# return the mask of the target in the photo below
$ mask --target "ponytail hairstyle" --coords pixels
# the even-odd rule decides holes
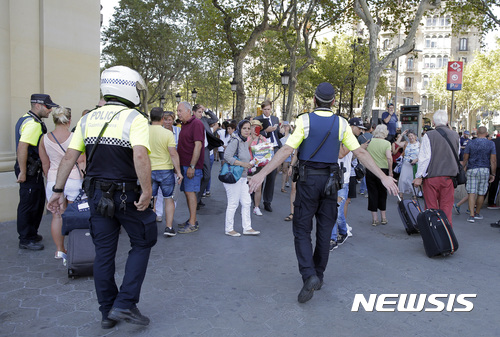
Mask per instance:
[[[71,119],[71,111],[67,108],[60,106],[53,109],[52,114],[53,120],[56,125],[60,125],[69,123]]]

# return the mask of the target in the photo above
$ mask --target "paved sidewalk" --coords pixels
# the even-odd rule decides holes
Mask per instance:
[[[50,235],[50,215],[45,215],[41,228],[45,250],[37,252],[19,250],[15,222],[0,223],[0,336],[11,336],[284,336],[499,336],[498,319],[500,296],[497,287],[500,268],[500,230],[490,228],[489,223],[500,219],[500,211],[483,209],[484,220],[468,223],[465,214],[454,216],[454,227],[460,246],[456,254],[447,258],[427,258],[419,235],[408,236],[398,216],[395,197],[388,197],[388,225],[372,227],[365,197],[358,195],[349,207],[348,222],[353,228],[353,236],[331,254],[323,288],[307,303],[299,304],[296,297],[302,286],[295,256],[290,222],[282,221],[289,212],[289,193],[280,193],[281,176],[278,176],[272,213],[265,212],[260,218],[252,214],[253,227],[263,233],[257,237],[231,237],[224,235],[224,219],[226,200],[224,188],[216,178],[220,164],[215,161],[213,170],[212,197],[203,199],[207,206],[199,211],[200,231],[165,239],[162,235],[164,224],[158,224],[159,236],[157,245],[153,248],[139,306],[143,314],[151,318],[151,324],[146,328],[121,322],[112,330],[100,329],[100,316],[92,278],[68,279],[66,270],[59,261],[53,258],[55,248]],[[471,312],[377,312],[351,311],[355,294],[387,294],[477,294],[477,298],[468,299],[475,305]],[[129,246],[127,235],[122,232],[117,259],[117,280],[120,285]],[[175,223],[183,222],[188,216],[184,196],[179,194]],[[241,220],[237,211],[236,229],[241,231]],[[455,309],[464,307],[455,303]]]

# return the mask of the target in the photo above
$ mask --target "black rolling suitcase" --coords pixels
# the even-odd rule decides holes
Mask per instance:
[[[448,220],[446,215],[442,210],[428,209],[418,215],[417,220],[418,226],[423,242],[426,255],[430,258],[440,255],[445,256],[452,254],[457,250],[459,245],[452,228]]]
[[[67,256],[68,277],[87,276],[93,276],[93,265],[95,257],[95,249],[89,229],[74,229],[68,234]]]
[[[402,199],[398,196],[399,201],[398,204],[398,211],[405,228],[408,235],[420,233],[417,226],[417,217],[421,210],[418,204],[415,200],[408,200]]]

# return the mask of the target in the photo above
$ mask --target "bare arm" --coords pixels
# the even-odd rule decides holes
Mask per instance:
[[[342,144],[341,144],[339,152],[339,154],[338,158],[341,159],[347,155],[350,151],[349,149]]]
[[[393,175],[392,166],[393,162],[391,153],[390,149],[387,149],[386,152],[386,156],[388,164],[389,175],[392,177]]]
[[[141,145],[133,146],[133,153],[134,165],[142,191],[138,202],[133,202],[138,211],[143,211],[147,209],[151,201],[152,194],[151,173],[151,165],[150,160],[148,154],[147,148]]]
[[[267,175],[275,169],[282,163],[291,155],[294,149],[288,145],[285,145],[279,149],[275,154],[271,161],[257,174],[253,176],[249,183],[249,192],[251,193],[255,191],[261,184]]]
[[[204,113],[211,117],[206,119],[209,125],[213,124],[214,123],[218,122],[218,119],[216,115],[210,110],[208,109],[204,111]]]
[[[465,170],[467,170],[467,165],[469,157],[469,153],[464,153],[463,160],[464,171]]]
[[[191,167],[192,166],[195,166],[197,163],[201,154],[201,152],[203,148],[202,142],[200,141],[195,141],[195,146],[193,152],[192,158],[190,162]],[[195,173],[195,169],[192,169],[190,166],[187,170],[187,176],[190,180],[191,179],[193,178]]]
[[[43,172],[44,172],[45,177],[47,177],[48,171],[50,167],[50,160],[48,156],[45,148],[44,139],[46,137],[41,137],[39,147],[39,156],[41,160]]]
[[[60,189],[64,189],[65,184],[71,171],[81,152],[70,148],[69,147],[59,166],[55,183],[54,188]],[[58,193],[54,192],[49,200],[47,205],[47,209],[53,213],[61,214],[64,212],[65,204],[65,200],[64,193]]]
[[[181,184],[183,177],[180,167],[180,161],[178,153],[175,147],[168,147],[168,150],[172,160],[174,167],[176,173],[179,179],[178,180],[178,184]]]
[[[360,162],[369,170],[381,180],[383,184],[389,192],[393,195],[397,195],[399,192],[398,188],[395,182],[396,181],[393,177],[385,175],[382,170],[378,167],[371,156],[367,151],[360,147],[352,152],[355,154]]]
[[[406,134],[407,134],[408,129],[407,131],[406,129],[403,133],[399,134],[396,140],[395,141],[396,144],[401,147],[406,147],[407,143],[407,142],[403,140],[403,136]]]
[[[295,151],[293,156],[292,157],[289,169],[288,170],[288,176],[291,176],[292,174],[293,167],[296,163],[298,159],[298,151]]]
[[[26,181],[27,160],[28,154],[28,150],[29,144],[24,142],[20,141],[18,145],[17,152],[17,159],[19,166],[20,172],[18,176],[17,182],[22,183]]]
[[[491,154],[490,157],[491,172],[492,172],[490,176],[489,182],[492,183],[495,178],[497,166],[496,164],[497,160],[496,158],[496,154]]]
[[[393,115],[389,113],[388,116],[388,118],[387,116],[384,120],[383,118],[384,123],[386,123],[387,124],[390,120],[392,116]]]

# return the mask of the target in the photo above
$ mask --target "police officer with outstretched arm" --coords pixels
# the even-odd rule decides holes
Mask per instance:
[[[364,166],[381,179],[385,187],[394,195],[398,194],[398,189],[393,178],[385,175],[377,166],[367,151],[361,148],[346,120],[332,112],[331,107],[334,103],[335,91],[331,84],[325,82],[318,85],[314,98],[315,110],[311,113],[300,115],[296,121],[296,129],[284,145],[275,155],[271,162],[263,168],[261,172],[255,175],[249,183],[251,193],[260,185],[268,173],[280,165],[298,147],[299,164],[295,171],[294,178],[297,183],[297,192],[294,204],[293,231],[296,254],[303,281],[303,286],[298,296],[298,301],[303,304],[312,298],[314,290],[320,290],[323,284],[323,277],[328,261],[330,236],[337,217],[337,191],[340,185],[341,174],[338,162],[338,155],[341,142],[354,153]],[[316,246],[313,251],[311,236],[313,215],[316,217]]]
[[[134,108],[140,103],[139,91],[146,89],[145,82],[137,72],[124,66],[115,66],[103,71],[101,78],[101,90],[106,104],[82,117],[78,123],[72,140],[59,168],[53,194],[47,206],[50,211],[60,213],[64,211],[64,202],[63,189],[68,176],[81,152],[86,152],[87,165],[84,189],[89,198],[90,214],[90,230],[95,247],[94,276],[96,292],[102,315],[101,328],[108,329],[114,327],[117,321],[124,320],[133,324],[148,325],[150,320],[141,314],[136,305],[139,301],[141,287],[145,276],[151,248],[155,245],[157,238],[156,214],[148,207],[152,198],[151,169],[149,157],[149,127],[147,117]],[[115,258],[121,225],[125,229],[130,239],[131,246],[126,263],[122,286],[118,289],[115,280]]]

